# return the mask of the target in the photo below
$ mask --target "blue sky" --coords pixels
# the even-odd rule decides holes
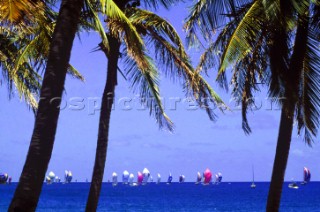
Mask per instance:
[[[172,110],[170,98],[185,98],[182,87],[162,77],[161,86],[161,93],[166,102],[166,112],[175,124],[175,132],[171,133],[159,129],[153,117],[150,117],[148,111],[140,110],[136,105],[130,110],[123,110],[124,106],[121,98],[126,97],[131,98],[135,97],[126,81],[119,75],[119,84],[116,89],[116,104],[111,116],[110,138],[104,182],[111,178],[111,173],[115,171],[120,175],[125,169],[136,176],[138,171],[142,171],[144,167],[148,168],[154,177],[159,172],[165,180],[170,171],[173,175],[175,182],[180,174],[184,174],[187,181],[195,181],[197,171],[203,172],[208,166],[213,172],[222,172],[224,181],[250,181],[252,164],[255,168],[255,176],[257,181],[269,181],[271,176],[279,123],[280,111],[275,108],[270,110],[270,104],[266,99],[266,93],[262,91],[257,97],[261,100],[262,108],[248,114],[253,133],[247,137],[241,129],[241,111],[236,109],[224,114],[217,110],[218,120],[211,123],[204,110],[189,110],[187,103],[178,103],[176,110]],[[76,39],[72,53],[71,63],[82,72],[86,79],[84,83],[78,81],[69,76],[66,81],[66,91],[64,95],[64,102],[68,107],[61,111],[54,149],[48,171],[53,171],[62,178],[65,169],[73,171],[74,179],[81,181],[91,178],[95,152],[98,127],[99,111],[94,111],[94,105],[100,106],[100,100],[105,82],[107,60],[102,52],[92,52],[99,42],[99,37],[93,33],[83,33],[80,41]],[[17,96],[9,101],[5,85],[3,85],[0,94],[2,101],[0,109],[0,172],[6,172],[13,177],[14,182],[18,180],[26,157],[34,123],[34,115]],[[286,180],[301,180],[302,176],[303,166],[310,167],[312,175],[312,180],[320,180],[319,157],[320,146],[317,140],[311,149],[294,132],[286,176]],[[184,5],[178,5],[169,11],[162,10],[157,13],[170,21],[183,37],[182,22],[187,13]],[[216,72],[212,70],[208,80],[225,101],[231,105],[230,94],[218,87],[214,81]],[[70,105],[75,97],[84,99],[84,110],[70,110]],[[190,50],[194,63],[198,60],[199,52]]]

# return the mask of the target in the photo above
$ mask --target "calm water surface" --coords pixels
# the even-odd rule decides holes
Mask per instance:
[[[132,187],[120,184],[114,187],[109,183],[104,183],[102,190],[98,211],[139,211],[211,211],[264,211],[267,197],[269,183],[257,183],[256,189],[250,189],[250,183],[228,183],[224,182],[217,186],[213,185],[205,186],[192,183],[173,183],[169,185],[162,183],[158,185],[154,183],[144,186]],[[84,211],[86,200],[89,190],[90,183],[73,183],[69,184],[60,184],[44,185],[37,211]],[[298,190],[288,188],[288,182],[284,186],[282,198],[281,211],[295,211],[299,212],[320,211],[320,182],[312,182],[306,186],[300,186]],[[6,211],[15,190],[16,183],[9,185],[0,185],[0,211]]]

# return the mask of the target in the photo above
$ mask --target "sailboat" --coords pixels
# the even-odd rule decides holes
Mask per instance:
[[[158,185],[161,181],[161,176],[158,172],[157,177],[157,183]]]
[[[112,175],[112,185],[115,186],[117,185],[118,181],[118,177],[116,172],[113,172]]]
[[[144,168],[142,174],[143,172],[143,182],[142,183],[143,185],[147,184],[150,176],[150,173],[148,169],[146,168]]]
[[[123,184],[128,184],[129,176],[129,172],[126,170],[123,172],[122,179]]]
[[[167,184],[171,184],[173,177],[172,179],[172,174],[170,173],[168,177]]]
[[[204,182],[203,180],[204,185],[208,185],[211,181],[212,179],[212,175],[211,171],[207,168],[204,172],[203,174],[204,178]]]
[[[180,175],[179,178],[179,183],[183,183],[185,180],[185,176],[184,175]]]
[[[311,173],[309,169],[306,167],[304,167],[303,178],[304,178],[302,183],[301,184],[301,185],[305,185],[310,182],[311,177]]]
[[[142,173],[140,172],[138,172],[137,181],[138,185],[142,184],[144,177]]]
[[[216,174],[215,177],[216,178],[214,184],[218,185],[219,184],[221,183],[222,179],[222,175],[220,172]]]
[[[55,183],[60,183],[61,180],[60,177],[56,176],[55,179]]]
[[[288,186],[289,188],[294,189],[298,189],[299,187],[297,183],[292,179],[292,181]]]
[[[132,186],[137,186],[137,183],[133,182],[134,178],[134,174],[131,173],[129,176],[129,185]]]
[[[66,170],[65,171],[65,183],[71,183],[72,179],[72,172],[69,170],[70,171]]]
[[[54,183],[55,177],[55,176],[54,172],[50,171],[48,176],[46,176],[45,180],[46,178],[46,183],[49,184],[50,184]]]
[[[256,186],[254,182],[254,168],[252,165],[252,172],[253,176],[252,174],[253,178],[252,179],[252,183],[250,187],[254,189],[255,187],[256,189]]]
[[[202,179],[201,173],[199,171],[197,174],[197,178],[195,184],[200,184]]]
[[[6,173],[2,174],[1,172],[0,174],[0,184],[6,184],[8,179],[8,174]]]

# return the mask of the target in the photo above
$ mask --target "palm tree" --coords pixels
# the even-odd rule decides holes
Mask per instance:
[[[49,46],[52,36],[57,14],[51,10],[47,5],[39,2],[35,4],[26,1],[27,6],[20,16],[18,11],[22,9],[19,2],[15,4],[10,0],[7,7],[4,3],[0,10],[0,14],[5,14],[0,16],[1,23],[0,26],[0,35],[1,39],[0,44],[0,66],[2,70],[2,75],[3,81],[7,82],[9,91],[10,98],[13,94],[13,88],[18,91],[20,99],[24,98],[25,102],[35,111],[38,105],[36,98],[39,93],[42,80],[42,74],[45,68],[45,64],[48,57],[49,50]],[[71,65],[70,65],[67,71],[75,77],[83,80],[83,78],[79,72]],[[5,8],[14,8],[8,11]]]
[[[303,128],[305,142],[311,146],[313,137],[317,135],[319,120],[320,91],[318,82],[320,76],[318,71],[320,67],[319,52],[319,36],[320,32],[319,23],[320,3],[310,0],[298,1],[294,0],[288,1],[277,0],[271,1],[256,0],[242,5],[235,10],[230,10],[228,17],[232,17],[221,32],[217,39],[204,54],[198,68],[208,69],[214,66],[210,59],[219,58],[218,80],[226,84],[225,71],[229,64],[235,64],[232,81],[233,89],[233,95],[240,97],[238,102],[242,104],[243,126],[246,133],[251,133],[246,117],[248,107],[254,103],[252,92],[258,89],[256,82],[262,81],[267,84],[270,97],[274,98],[282,107],[277,146],[266,210],[271,211],[279,211],[282,189],[289,152],[294,119],[298,120],[298,134]],[[222,52],[217,58],[216,52]]]
[[[52,152],[59,113],[59,109],[57,105],[51,104],[50,100],[54,98],[61,98],[68,66],[72,45],[78,25],[81,9],[83,4],[83,0],[63,0],[61,5],[56,25],[50,46],[48,61],[40,94],[40,100],[36,118],[35,125],[26,161],[17,187],[13,198],[9,207],[9,211],[35,211],[41,191],[43,181]],[[59,105],[59,100],[57,102]]]
[[[171,121],[165,113],[161,102],[158,84],[158,71],[153,60],[147,53],[145,45],[142,40],[143,37],[149,45],[153,42],[154,46],[147,49],[155,49],[155,56],[162,65],[168,76],[174,76],[183,80],[188,92],[195,95],[199,104],[205,106],[210,118],[214,119],[215,115],[208,105],[210,102],[222,104],[221,100],[202,77],[194,72],[180,39],[174,28],[162,18],[148,11],[136,8],[134,7],[140,4],[134,1],[130,6],[129,2],[121,2],[115,1],[119,7],[119,14],[124,11],[128,22],[124,23],[117,17],[110,17],[106,20],[109,31],[107,35],[107,40],[114,45],[110,45],[108,50],[101,42],[100,47],[108,59],[107,80],[103,95],[100,117],[98,138],[93,176],[87,203],[86,211],[95,211],[97,208],[103,177],[107,153],[109,128],[111,111],[117,79],[118,59],[120,55],[121,42],[125,45],[124,50],[121,54],[125,64],[124,70],[128,80],[132,83],[133,88],[140,91],[140,96],[143,97],[142,103],[150,109],[150,114],[154,114],[159,126],[172,130],[173,125]],[[156,5],[156,1],[146,1],[145,4],[152,4]],[[170,1],[163,1],[164,6],[169,6]],[[98,19],[95,19],[96,24],[101,26]],[[100,31],[101,37],[104,38],[104,32]],[[108,2],[112,5],[112,0]],[[119,41],[124,40],[124,42]]]

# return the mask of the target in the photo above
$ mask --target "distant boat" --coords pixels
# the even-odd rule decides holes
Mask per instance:
[[[255,187],[256,189],[256,186],[254,182],[254,168],[252,165],[252,175],[253,179],[252,177],[252,183],[250,187],[254,189]]]
[[[45,180],[47,184],[51,184],[52,182],[50,177],[48,176],[46,176]]]
[[[204,171],[203,175],[204,179],[204,182],[202,182],[206,185],[210,183],[212,179],[212,173],[211,172],[208,168]]]
[[[144,185],[147,184],[150,177],[150,173],[148,169],[146,168],[144,168],[142,173],[143,175],[143,180],[142,184]]]
[[[128,184],[129,176],[129,172],[126,170],[123,172],[122,179],[123,184]]]
[[[112,185],[115,186],[118,184],[118,177],[116,172],[113,172],[112,175]]]
[[[200,172],[197,173],[197,178],[195,184],[200,184],[202,180],[202,177]]]
[[[134,179],[134,174],[130,173],[129,178],[129,184],[132,184]]]
[[[293,182],[293,178],[292,181],[288,186],[289,188],[294,189],[298,189],[299,188],[297,183],[294,181]]]
[[[47,184],[51,184],[55,182],[55,176],[54,172],[50,171],[48,175],[48,177],[47,175],[45,179]]]
[[[179,183],[183,183],[185,180],[185,176],[184,175],[180,175],[179,178]]]
[[[158,185],[161,181],[161,176],[158,172],[157,177],[157,183]]]
[[[138,171],[137,182],[139,185],[143,183],[144,176],[143,175],[140,171],[139,173]]]
[[[221,183],[222,179],[222,175],[220,172],[216,174],[215,176],[216,180],[215,178],[215,184],[217,185]]]
[[[64,183],[71,183],[73,176],[72,177],[72,173],[69,169],[69,171],[67,170],[65,170],[65,177],[64,175],[65,179]]]
[[[60,183],[61,179],[57,176],[55,178],[55,183]]]
[[[168,177],[167,184],[171,184],[172,182],[172,178],[173,180],[171,172]]]
[[[303,174],[303,183],[302,181],[301,185],[305,185],[310,182],[311,177],[311,173],[309,169],[306,167],[304,167]]]
[[[4,173],[0,173],[0,184],[6,184],[8,179],[8,174],[6,173],[2,174]]]

